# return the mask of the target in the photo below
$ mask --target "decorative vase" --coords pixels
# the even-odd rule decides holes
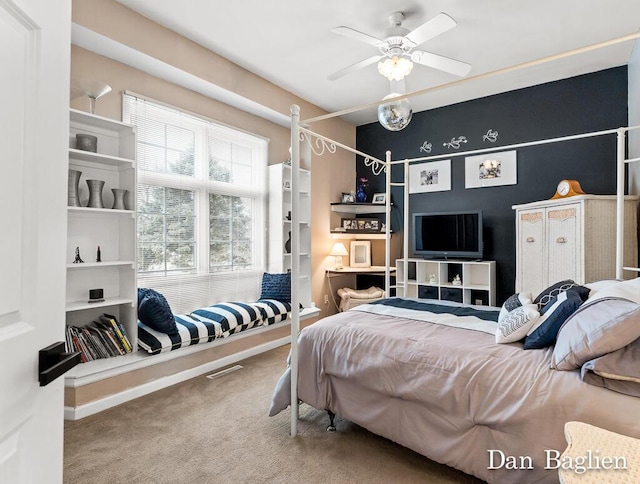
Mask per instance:
[[[77,170],[73,170],[69,169],[68,172],[68,206],[78,207],[80,206],[79,193],[79,182],[82,172]]]
[[[365,190],[365,186],[361,184],[357,186],[356,198],[356,202],[361,203],[365,203],[367,200],[367,194]]]
[[[102,190],[105,182],[101,180],[86,180],[89,190],[89,199],[87,207],[94,208],[104,208],[104,205],[102,195]]]
[[[126,189],[122,189],[112,188],[111,190],[113,194],[114,200],[113,204],[112,209],[126,210],[125,198],[127,191]]]
[[[291,231],[288,232],[289,236],[288,240],[286,241],[284,246],[286,254],[287,253],[291,253]]]
[[[92,135],[79,133],[76,136],[76,148],[80,150],[92,152],[97,153],[97,137]]]

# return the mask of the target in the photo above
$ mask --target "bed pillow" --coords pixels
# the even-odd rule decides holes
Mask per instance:
[[[138,288],[138,319],[147,326],[159,332],[171,335],[177,334],[178,331],[175,320],[170,307],[164,296],[155,290],[147,288]]]
[[[634,302],[640,305],[640,278],[633,278],[635,279],[624,280],[603,289],[599,291],[591,298],[592,300],[611,297],[623,298]]]
[[[640,338],[630,344],[622,348],[589,361],[584,364],[581,369],[581,377],[584,382],[594,385],[603,387],[616,392],[637,397],[640,397],[640,367],[637,362],[640,361]]]
[[[571,290],[578,294],[583,301],[586,301],[589,296],[590,288],[576,284],[572,279],[568,279],[556,283],[545,289],[535,298],[533,302],[538,305],[539,311],[542,312],[542,308],[552,301],[554,296],[566,291]]]
[[[265,273],[263,274],[260,299],[273,299],[285,302],[291,302],[291,275],[290,271],[285,273]]]
[[[567,318],[573,314],[578,309],[582,303],[582,299],[578,293],[571,290],[567,290],[555,295],[551,299],[540,311],[541,316],[526,336],[524,344],[524,349],[534,349],[543,348],[554,344],[560,328]]]
[[[590,289],[589,298],[590,299],[598,292],[604,289],[606,289],[622,281],[615,279],[608,279],[606,280],[595,281],[590,283],[585,284],[585,288],[586,287]]]
[[[592,302],[587,302],[566,321],[559,331],[551,362],[551,367],[560,370],[573,370],[579,368],[586,362],[610,352],[615,351],[629,344],[640,336],[640,305],[626,299],[614,298],[600,298]]]
[[[527,333],[540,317],[536,304],[529,303],[523,304],[510,311],[505,317],[498,321],[496,333],[496,343],[509,343],[518,341],[526,337]]]
[[[500,311],[498,319],[498,324],[513,310],[526,304],[532,304],[532,296],[530,292],[523,292],[514,294],[507,299],[503,304]]]

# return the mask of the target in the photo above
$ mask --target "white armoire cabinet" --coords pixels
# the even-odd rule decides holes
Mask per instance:
[[[291,270],[292,264],[292,258],[291,249],[289,244],[292,224],[291,218],[292,202],[291,180],[292,170],[291,165],[282,163],[269,165],[268,240],[268,271],[272,273],[283,273]],[[310,171],[300,168],[299,177],[299,188],[298,207],[300,231],[300,281],[291,281],[298,286],[300,302],[306,309],[312,305],[311,286],[311,182]]]
[[[516,213],[516,292],[529,291],[535,296],[545,288],[564,279],[572,279],[579,284],[616,277],[616,196],[581,195],[562,199],[549,200],[513,206]],[[637,263],[637,229],[636,214],[638,197],[627,197],[625,204],[624,251],[624,265],[636,267]]]

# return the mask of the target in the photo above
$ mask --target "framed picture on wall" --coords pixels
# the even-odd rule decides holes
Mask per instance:
[[[439,161],[415,164],[409,166],[409,194],[418,193],[444,191],[451,190],[451,159]]]
[[[516,150],[508,151],[465,157],[465,188],[476,188],[517,184],[517,161]]]

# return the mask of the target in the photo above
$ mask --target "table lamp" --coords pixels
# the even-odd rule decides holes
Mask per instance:
[[[334,244],[329,255],[334,256],[335,258],[335,265],[334,269],[339,270],[343,268],[342,260],[342,256],[347,256],[348,253],[344,244],[339,242]]]

